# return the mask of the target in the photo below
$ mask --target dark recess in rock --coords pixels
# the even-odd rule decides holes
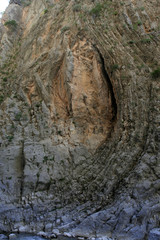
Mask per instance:
[[[102,71],[107,83],[109,91],[110,91],[112,104],[113,114],[112,121],[116,120],[117,116],[117,104],[114,92],[112,83],[108,74],[105,67],[105,62],[103,57],[101,53],[100,52],[99,50],[98,52],[101,60],[102,66]]]

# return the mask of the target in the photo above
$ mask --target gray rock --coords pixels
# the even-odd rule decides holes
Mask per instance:
[[[130,234],[131,232],[131,236],[137,240],[139,240],[144,239],[144,238],[146,234],[146,225],[145,224],[141,226],[136,226],[132,228],[129,232]]]
[[[25,233],[30,232],[30,227],[28,226],[20,226],[19,228],[19,232],[23,233],[24,231],[24,233],[27,232]]]
[[[150,73],[156,68],[159,75],[159,65],[160,48],[158,40],[158,21],[159,10],[157,6],[157,1],[143,1],[143,7],[130,0],[117,4],[118,0],[110,1],[111,9],[116,4],[116,10],[113,14],[109,14],[109,21],[105,20],[108,13],[108,6],[98,8],[97,18],[86,12],[96,12],[97,8],[93,9],[100,0],[84,1],[77,5],[78,1],[11,0],[2,18],[0,25],[0,204],[0,232],[31,231],[35,233],[43,230],[40,235],[45,237],[55,228],[59,229],[56,233],[73,232],[76,236],[89,237],[114,236],[123,239],[144,239],[150,230],[159,227],[159,214],[160,210],[159,201],[160,178],[159,149],[159,100],[158,91],[159,85],[158,78],[153,80]],[[84,18],[78,17],[77,9],[84,10],[87,24],[84,29]],[[148,28],[153,25],[157,27],[152,34]],[[150,236],[155,236],[155,232],[150,232]],[[138,35],[145,38],[138,40]],[[19,5],[21,1],[24,8]]]
[[[106,236],[102,236],[104,237],[96,238],[96,240],[115,240]]]
[[[47,225],[46,223],[45,230],[47,232],[51,232],[53,227],[53,224],[52,223],[48,223]]]
[[[49,234],[45,232],[41,231],[37,233],[37,235],[45,238],[49,238]]]
[[[56,236],[60,235],[60,233],[59,229],[53,229],[52,233],[56,235]]]
[[[62,234],[67,237],[74,237],[71,233],[65,232]]]
[[[14,4],[12,3],[16,4],[21,5],[21,0],[10,0],[9,4]]]
[[[0,234],[0,240],[7,240],[8,238],[6,235],[2,234]]]
[[[9,239],[12,240],[10,239],[14,239],[18,236],[16,234],[12,233],[13,234],[9,234]]]
[[[160,228],[154,228],[156,229],[152,229],[149,234],[148,240],[160,240]]]
[[[53,238],[57,238],[57,235],[53,233],[50,235],[51,240]]]

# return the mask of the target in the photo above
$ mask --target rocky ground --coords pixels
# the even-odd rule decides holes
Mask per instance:
[[[13,0],[3,15],[0,27],[0,199],[0,231],[12,232],[16,231],[37,233],[41,231],[48,233],[58,233],[99,239],[105,237],[121,240],[160,239],[160,232],[158,228],[160,224],[160,164],[159,141],[160,137],[159,124],[160,117],[159,110],[160,49],[159,38],[160,33],[159,16],[160,12],[158,0],[147,1],[143,0],[138,1],[128,0],[124,1],[72,0],[65,1],[59,0],[17,0]]]

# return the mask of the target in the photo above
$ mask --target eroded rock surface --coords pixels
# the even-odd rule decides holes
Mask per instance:
[[[127,239],[147,239],[152,230],[158,228],[160,216],[160,201],[159,190],[160,186],[159,129],[159,104],[158,100],[160,52],[157,2],[147,3],[143,1],[136,2],[98,1],[54,1],[35,0],[31,1],[12,1],[3,16],[0,30],[1,52],[0,73],[0,197],[1,202],[0,213],[0,231],[17,231],[25,228],[29,232],[56,232],[89,237]]]

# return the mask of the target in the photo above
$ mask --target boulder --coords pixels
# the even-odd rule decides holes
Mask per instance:
[[[0,240],[7,240],[8,238],[6,235],[2,234],[0,234]]]
[[[160,228],[154,228],[156,229],[152,229],[149,234],[148,240],[160,240]]]
[[[16,234],[13,233],[9,235],[9,239],[15,239],[17,237]]]

